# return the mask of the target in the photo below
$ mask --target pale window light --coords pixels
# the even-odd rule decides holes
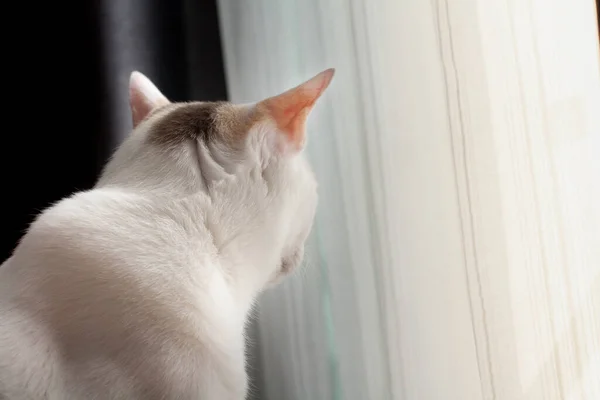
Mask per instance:
[[[219,0],[229,93],[234,101],[254,101],[294,85],[328,67],[337,67],[335,80],[310,119],[309,155],[320,183],[320,206],[304,274],[261,298],[257,330],[258,352],[253,368],[261,370],[259,384],[265,399],[540,400],[545,399],[600,400],[600,76],[598,33],[594,0],[355,0],[251,1]]]

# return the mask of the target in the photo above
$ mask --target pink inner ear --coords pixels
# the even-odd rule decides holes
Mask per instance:
[[[270,115],[276,123],[278,130],[287,136],[290,143],[293,144],[296,150],[300,150],[303,146],[305,141],[305,125],[309,114],[316,102],[331,82],[334,74],[334,69],[328,69],[302,84],[277,96],[265,100],[264,103],[268,110]]]
[[[149,79],[141,73],[135,71],[131,74],[129,88],[130,104],[132,115],[133,127],[135,128],[142,121],[156,108],[170,103],[169,101]]]
[[[153,108],[151,104],[147,103],[140,93],[135,91],[130,91],[130,104],[132,116],[133,124],[134,128],[138,126],[141,121],[145,119],[147,115],[151,112]]]

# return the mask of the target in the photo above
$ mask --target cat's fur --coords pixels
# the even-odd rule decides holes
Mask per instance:
[[[244,324],[256,294],[298,265],[302,261],[304,244],[313,221],[317,199],[315,180],[302,154],[305,118],[334,75],[329,69],[301,85],[282,94],[249,106],[226,103],[170,103],[146,77],[134,72],[129,83],[134,132],[116,152],[93,189],[73,195],[44,211],[29,228],[11,257],[0,266],[0,399],[188,399],[223,400],[244,398],[248,389],[244,365]]]

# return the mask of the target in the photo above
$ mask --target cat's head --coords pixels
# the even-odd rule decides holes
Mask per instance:
[[[247,248],[232,250],[252,259],[254,250],[264,248],[275,249],[272,262],[274,266],[273,271],[267,271],[265,281],[275,281],[298,265],[303,257],[304,243],[312,226],[317,202],[316,182],[303,154],[307,138],[305,127],[309,113],[332,79],[335,70],[329,69],[298,86],[280,94],[252,104],[234,104],[227,102],[203,102],[171,103],[150,80],[138,72],[132,73],[130,81],[130,101],[134,129],[129,138],[122,144],[106,167],[98,183],[98,187],[118,187],[176,201],[200,194],[209,199],[215,239],[222,246],[241,246],[248,244]]]

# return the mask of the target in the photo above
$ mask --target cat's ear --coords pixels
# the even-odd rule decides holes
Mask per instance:
[[[305,126],[307,118],[309,114],[316,102],[323,93],[330,83],[334,75],[335,70],[332,68],[324,71],[296,87],[276,96],[267,99],[259,103],[266,111],[268,115],[275,123],[279,133],[283,135],[285,141],[294,152],[300,151],[304,147],[305,141]]]
[[[144,75],[137,71],[133,71],[130,76],[129,87],[129,94],[133,125],[134,129],[143,120],[147,117],[150,112],[156,108],[170,103],[169,101],[153,83]]]

